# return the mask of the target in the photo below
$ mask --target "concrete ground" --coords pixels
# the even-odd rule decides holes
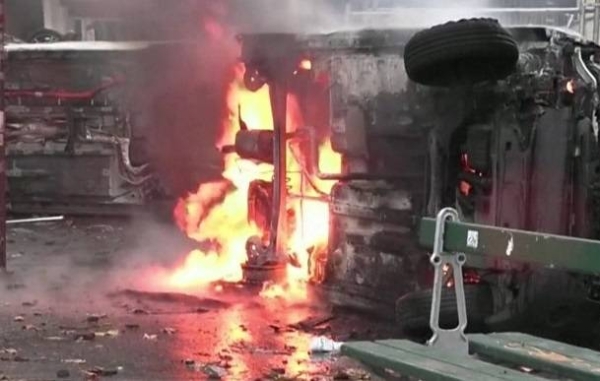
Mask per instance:
[[[226,284],[220,293],[203,291],[183,294],[153,286],[151,275],[171,266],[194,246],[170,225],[145,219],[129,220],[68,219],[62,222],[11,226],[8,233],[9,268],[7,273],[0,276],[0,380],[195,380],[220,378],[226,380],[372,380],[379,379],[351,360],[329,355],[320,357],[309,354],[310,339],[325,334],[338,340],[398,337],[395,327],[347,312],[336,311],[315,298],[308,302],[292,304],[256,297],[256,290]]]

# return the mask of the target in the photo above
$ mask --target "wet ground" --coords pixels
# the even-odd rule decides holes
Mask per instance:
[[[316,297],[293,303],[259,298],[253,289],[226,284],[220,292],[206,290],[182,294],[173,290],[142,292],[151,266],[169,266],[193,246],[168,224],[142,220],[100,220],[76,219],[56,223],[13,226],[8,232],[9,273],[2,275],[0,287],[0,380],[71,380],[94,379],[127,380],[196,380],[220,378],[226,380],[374,380],[379,379],[351,360],[330,355],[310,355],[310,340],[323,334],[336,340],[387,338],[399,336],[394,326],[348,312],[334,310]]]

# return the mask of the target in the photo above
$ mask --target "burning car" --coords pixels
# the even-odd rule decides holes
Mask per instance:
[[[191,237],[220,243],[209,253],[190,255],[188,269],[211,268],[204,278],[263,282],[284,277],[283,285],[267,282],[262,294],[269,297],[294,295],[307,281],[326,290],[334,302],[394,316],[408,330],[427,328],[430,310],[432,271],[427,251],[418,245],[417,223],[422,216],[434,216],[443,206],[457,207],[463,220],[503,227],[598,239],[598,81],[600,67],[596,61],[600,47],[568,31],[550,27],[503,27],[492,19],[469,19],[421,30],[400,29],[351,31],[324,35],[258,34],[242,36],[242,61],[229,93],[230,118],[226,121],[220,143],[226,162],[223,181],[203,184],[197,192],[181,202],[175,213],[180,225]],[[470,326],[501,328],[503,324],[563,328],[575,317],[596,317],[599,309],[587,297],[597,298],[597,280],[570,274],[497,262],[484,264],[471,259],[465,277]],[[452,325],[456,304],[450,280],[442,307],[443,320]],[[173,279],[193,279],[193,272],[182,272]]]

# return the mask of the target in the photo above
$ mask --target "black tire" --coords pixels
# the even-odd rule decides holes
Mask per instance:
[[[396,303],[396,320],[404,332],[411,334],[428,332],[429,328],[429,324],[432,298],[432,290],[428,289],[409,294],[399,299]],[[468,329],[479,329],[484,326],[485,319],[493,313],[493,298],[491,288],[487,285],[481,284],[479,285],[465,285],[465,295],[467,307],[468,325]],[[442,294],[442,299],[440,313],[440,326],[443,328],[452,328],[458,325],[456,297],[454,291],[446,288]]]
[[[405,67],[408,77],[414,82],[424,85],[446,87],[498,80],[505,78],[515,71],[519,55],[518,45],[514,38],[495,19],[467,19],[435,26],[417,33],[409,41],[405,47],[404,53]]]
[[[56,42],[63,41],[64,39],[63,35],[56,31],[49,29],[40,29],[32,34],[28,41],[28,42],[33,43],[41,43]]]

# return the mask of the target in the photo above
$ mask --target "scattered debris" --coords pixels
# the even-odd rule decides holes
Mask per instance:
[[[65,369],[60,369],[62,370],[58,370],[56,374],[57,378],[68,378],[70,377],[70,373],[69,371]]]
[[[197,372],[201,372],[207,375],[209,379],[220,379],[227,375],[227,371],[226,368],[231,366],[225,363],[223,367],[221,364],[204,364],[198,363],[192,359],[184,359],[183,362],[187,369]]]
[[[192,359],[186,359],[185,358],[184,363],[186,366],[188,368],[192,370],[196,369],[195,368],[196,362]]]
[[[298,349],[294,346],[290,345],[285,344],[287,345],[284,345],[284,350],[289,353],[291,354],[292,353],[296,351]]]
[[[36,218],[18,219],[6,220],[6,224],[9,225],[28,223],[50,222],[60,221],[64,220],[64,216],[56,216],[52,217],[42,217]]]
[[[172,335],[176,333],[177,331],[176,329],[168,327],[167,327],[163,329],[162,332],[168,335]]]
[[[109,331],[101,332],[96,332],[94,333],[96,337],[115,337],[119,335],[119,330],[107,330]]]
[[[343,370],[338,370],[336,374],[333,376],[333,380],[341,380],[362,381],[371,380],[370,374],[362,370],[356,369],[345,369]]]
[[[315,338],[311,339],[309,352],[314,353],[324,353],[339,352],[341,348],[342,343],[334,341],[333,340],[323,336],[315,337]]]
[[[86,363],[86,360],[82,359],[66,359],[61,361],[64,363],[69,364],[82,364]]]
[[[328,315],[326,316],[314,317],[310,317],[299,322],[290,325],[290,327],[296,329],[304,331],[310,331],[316,329],[321,326],[332,321],[337,317],[333,315]]]
[[[144,333],[143,338],[143,339],[147,340],[151,340],[152,341],[157,340],[157,337],[159,337],[155,334],[150,334]]]
[[[56,336],[49,336],[51,337],[46,337],[45,340],[52,341],[65,341],[65,339],[64,337]]]
[[[283,350],[272,348],[256,347],[251,345],[244,341],[239,341],[234,343],[230,347],[232,352],[237,353],[265,354],[270,355],[291,355],[295,351],[295,347],[285,345]]]
[[[95,339],[96,335],[94,332],[87,332],[83,333],[79,333],[75,334],[75,341],[91,341]]]
[[[31,360],[28,358],[26,358],[18,355],[13,358],[14,363],[15,362],[28,362]]]
[[[88,316],[87,315],[86,321],[89,323],[97,323],[102,319],[107,318],[107,315],[103,314],[104,315],[97,315],[93,314]]]
[[[12,356],[16,356],[18,352],[16,349],[12,348],[3,348],[5,349],[0,349],[0,354],[6,354]]]
[[[94,375],[102,377],[108,377],[117,375],[119,371],[118,369],[107,369],[100,367],[95,367],[85,372],[89,375]]]
[[[209,364],[201,368],[202,372],[206,374],[207,375],[209,379],[220,379],[227,375],[227,370],[221,367],[216,365],[211,365]]]

